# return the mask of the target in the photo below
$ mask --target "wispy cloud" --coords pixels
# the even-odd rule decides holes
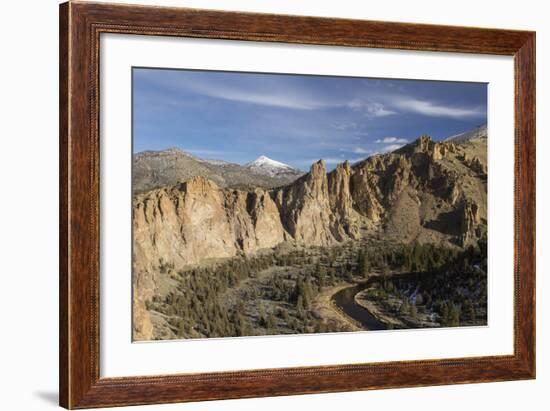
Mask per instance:
[[[351,147],[347,146],[349,147],[340,147],[338,151],[346,153],[363,154],[369,154],[373,152],[374,151],[361,147],[357,146],[355,147]],[[340,155],[343,156],[343,155],[344,154]]]
[[[407,140],[402,138],[394,137],[385,137],[382,139],[378,139],[374,142],[381,144],[381,143],[385,144],[400,143],[406,143],[409,141]]]
[[[389,144],[391,145],[384,146],[380,151],[380,152],[385,153],[393,151],[403,147],[404,144]]]
[[[314,110],[324,108],[335,107],[341,104],[329,100],[320,95],[309,94],[307,90],[298,90],[283,82],[275,83],[271,83],[259,81],[250,83],[245,85],[241,82],[233,85],[219,79],[213,78],[211,82],[201,81],[194,81],[193,77],[177,77],[170,76],[163,78],[157,77],[148,79],[166,87],[189,91],[204,96],[227,101],[265,106],[291,109],[298,110]]]
[[[368,154],[372,152],[373,151],[360,147],[356,147],[352,149],[351,152],[358,154]]]
[[[392,97],[388,99],[390,101],[390,105],[404,111],[408,111],[427,116],[438,117],[448,117],[458,119],[482,117],[486,115],[486,111],[480,107],[464,107],[450,106],[433,102],[434,101],[423,100],[407,97]]]
[[[330,125],[333,128],[337,130],[342,131],[356,130],[358,126],[357,127],[357,123],[353,122],[348,122],[346,123],[334,123]]]
[[[354,99],[347,103],[348,108],[354,111],[362,112],[365,116],[370,117],[383,117],[391,115],[396,114],[396,112],[390,109],[381,103],[363,100],[361,99]]]
[[[229,101],[253,104],[283,108],[302,110],[314,110],[328,106],[319,100],[309,99],[303,96],[293,95],[286,93],[281,94],[258,92],[250,90],[246,90],[234,89],[230,87],[221,87],[217,85],[213,88],[203,84],[198,87],[194,87],[194,91],[207,96]]]
[[[409,141],[403,138],[393,137],[384,137],[375,141],[375,143],[380,144],[385,144],[380,150],[372,154],[385,153],[390,152],[398,149],[404,146]]]

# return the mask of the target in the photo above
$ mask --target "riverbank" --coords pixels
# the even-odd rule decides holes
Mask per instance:
[[[385,324],[388,329],[397,328],[407,328],[405,323],[404,323],[399,319],[394,316],[390,315],[387,311],[384,311],[381,305],[369,299],[367,296],[369,289],[366,289],[357,293],[354,298],[356,303],[364,308],[368,311],[379,321]]]
[[[346,332],[353,331],[364,331],[365,329],[357,322],[348,316],[334,304],[333,296],[340,291],[353,286],[352,284],[346,283],[331,287],[324,290],[314,299],[312,306],[312,311],[314,316],[319,319],[322,320],[326,327],[330,331]]]
[[[436,320],[435,316],[431,311],[427,311],[424,307],[414,307],[414,315],[411,311],[403,313],[401,309],[403,301],[395,296],[390,294],[383,302],[372,299],[369,294],[374,288],[368,288],[363,290],[355,295],[355,302],[370,312],[370,314],[386,325],[388,329],[426,328],[430,328],[439,327],[440,325]]]

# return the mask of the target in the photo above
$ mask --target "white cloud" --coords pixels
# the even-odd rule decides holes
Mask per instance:
[[[339,148],[339,151],[342,152],[360,154],[369,154],[373,151],[362,147],[357,146],[355,147],[351,147],[347,146],[349,147],[343,147]],[[343,155],[344,154],[340,155],[343,156]]]
[[[326,107],[328,106],[317,99],[309,99],[303,96],[284,94],[266,93],[261,91],[257,92],[246,90],[240,90],[224,87],[217,86],[212,88],[205,85],[195,88],[195,91],[207,96],[230,101],[276,107],[303,110],[313,110]]]
[[[397,143],[406,143],[409,141],[407,140],[402,138],[394,137],[384,137],[386,138],[376,140],[375,142],[378,143],[388,144]]]
[[[389,152],[394,151],[404,146],[402,145],[404,144],[391,144],[386,146],[381,149],[381,152],[385,153]]]
[[[430,101],[404,97],[395,97],[390,99],[391,105],[399,109],[428,116],[439,117],[464,118],[471,118],[486,116],[486,111],[479,107],[456,107],[441,105]]]
[[[354,99],[347,103],[347,107],[355,111],[362,112],[368,117],[383,117],[391,115],[396,113],[380,103],[367,101],[359,99]]]
[[[229,101],[300,110],[313,110],[325,108],[336,107],[342,104],[325,99],[318,95],[309,95],[305,92],[288,87],[282,84],[277,87],[269,86],[247,87],[238,87],[218,81],[213,81],[209,83],[202,81],[195,81],[188,79],[178,78],[176,82],[169,78],[165,79],[156,79],[157,82],[166,86],[182,88],[204,96]]]
[[[465,118],[474,118],[486,116],[486,110],[482,107],[464,107],[441,104],[432,101],[419,99],[405,95],[389,94],[377,94],[376,98],[377,102],[357,98],[350,101],[346,104],[349,109],[363,113],[368,117],[383,117],[397,114],[398,111],[405,112],[410,112],[423,115],[435,117],[447,117],[460,119]]]

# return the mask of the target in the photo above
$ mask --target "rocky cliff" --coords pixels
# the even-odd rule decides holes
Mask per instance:
[[[475,241],[486,233],[487,211],[486,203],[487,175],[486,137],[455,143],[451,141],[435,142],[425,135],[414,142],[392,153],[373,156],[352,166],[346,161],[327,174],[323,160],[312,165],[310,172],[287,186],[274,189],[258,188],[247,190],[223,188],[204,176],[196,176],[169,186],[135,195],[133,216],[134,232],[134,281],[136,305],[140,305],[154,294],[158,284],[154,274],[164,263],[179,268],[213,259],[251,253],[289,241],[310,246],[327,246],[378,232],[395,241],[446,242],[462,248]],[[147,328],[136,333],[147,335]]]

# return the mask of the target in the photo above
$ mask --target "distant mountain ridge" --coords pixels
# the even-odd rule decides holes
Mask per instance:
[[[248,189],[258,187],[271,188],[289,184],[305,173],[289,166],[263,156],[253,162],[243,166],[221,160],[203,159],[177,148],[170,148],[165,150],[155,151],[145,151],[134,154],[133,159],[133,185],[135,193],[144,192],[156,188],[175,184],[180,181],[184,181],[194,177],[202,176],[214,181],[220,188],[237,188]]]
[[[458,134],[449,137],[444,140],[456,143],[466,142],[467,141],[477,139],[487,138],[487,125],[485,124],[471,130]]]
[[[290,184],[305,174],[302,170],[296,169],[287,164],[272,159],[264,155],[260,156],[253,161],[242,165],[216,159],[203,159],[177,148],[169,148],[164,150],[154,151],[150,150],[137,153],[133,156],[134,167],[133,172],[133,186],[136,193],[144,192],[155,188],[172,185],[200,175],[214,181],[220,188],[238,188],[242,189],[265,188],[274,188]],[[443,141],[459,144],[474,140],[487,138],[487,125],[485,124],[468,131],[447,137]],[[398,153],[408,149],[409,144],[394,151]],[[353,166],[361,163],[367,159],[353,163]]]

